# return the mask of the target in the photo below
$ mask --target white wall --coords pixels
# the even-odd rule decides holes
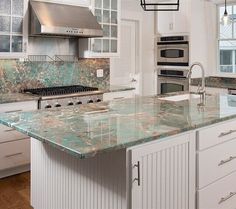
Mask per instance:
[[[217,12],[216,5],[210,2],[203,0],[196,1],[192,0],[191,4],[190,27],[190,63],[196,62],[201,62],[204,66],[206,71],[206,75],[212,75],[215,73],[217,66]],[[200,71],[193,71],[193,77],[200,77]]]
[[[144,12],[140,5],[140,1],[138,0],[121,0],[121,19],[132,19],[136,20],[138,19],[140,20],[141,30],[141,49],[140,60],[141,58],[140,65],[140,70],[142,74],[142,84],[143,86],[142,91],[143,95],[150,95],[154,93],[154,13],[152,12]],[[111,75],[113,74],[111,68]]]

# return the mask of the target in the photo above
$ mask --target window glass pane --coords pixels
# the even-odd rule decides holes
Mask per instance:
[[[22,36],[12,36],[12,52],[22,52],[23,41]]]
[[[117,26],[111,26],[111,37],[117,38]]]
[[[103,13],[103,23],[110,23],[110,11],[108,10],[104,10]]]
[[[111,23],[116,24],[117,24],[118,20],[117,22],[117,12],[115,11],[111,11]]]
[[[5,14],[10,15],[11,11],[11,1],[9,0],[0,0],[0,14]]]
[[[109,52],[109,40],[105,39],[103,41],[103,52]]]
[[[12,32],[22,33],[23,29],[23,18],[13,17],[12,20]]]
[[[95,7],[98,8],[102,8],[102,0],[95,0]]]
[[[10,32],[10,22],[11,18],[6,16],[0,16],[0,32]]]
[[[117,51],[117,40],[111,40],[111,52],[116,53]]]
[[[106,9],[110,9],[110,0],[103,0],[103,8]]]
[[[23,16],[23,12],[24,6],[23,8],[24,4],[24,0],[12,0],[12,14],[15,15]]]
[[[102,10],[98,9],[95,9],[95,15],[97,19],[97,20],[100,24],[102,21]]]
[[[110,37],[110,26],[108,25],[103,25],[103,36],[106,37]]]
[[[117,10],[117,0],[111,0],[111,9],[113,10]]]
[[[232,65],[232,57],[233,51],[231,50],[220,50],[220,65]]]
[[[94,42],[93,47],[93,51],[96,52],[101,52],[102,40],[100,39],[95,39]]]
[[[220,30],[220,39],[227,39],[231,38],[232,40],[233,36],[233,26],[232,24],[226,25],[221,24],[222,22],[222,18],[224,14],[225,10],[225,7],[223,6],[219,8],[219,14]],[[233,9],[232,8],[234,7],[230,6],[227,6],[227,10],[228,14],[232,17],[232,13]]]
[[[0,52],[10,52],[10,36],[0,35]]]

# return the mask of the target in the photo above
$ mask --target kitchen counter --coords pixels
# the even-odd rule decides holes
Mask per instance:
[[[5,94],[0,94],[0,104],[13,103],[17,102],[32,101],[39,100],[39,97],[31,95],[28,95],[20,93],[3,93]]]
[[[68,153],[79,158],[86,158],[91,157],[99,153],[126,148],[154,140],[160,140],[166,137],[205,126],[236,117],[236,97],[228,95],[218,95],[206,96],[206,105],[202,107],[198,105],[199,98],[177,102],[173,102],[161,100],[157,97],[138,97],[131,99],[127,99],[106,103],[83,105],[78,108],[74,107],[70,107],[62,109],[25,112],[6,114],[0,114],[0,123],[13,127],[19,131]]]
[[[126,91],[135,90],[135,88],[131,87],[123,86],[112,85],[108,86],[106,88],[102,89],[100,89],[100,90],[105,93],[114,92]]]
[[[206,77],[206,87],[220,88],[224,88],[226,89],[230,88],[231,89],[235,89],[236,87],[236,78],[224,77],[217,77],[209,76],[211,77]],[[196,86],[198,86],[199,83],[201,83],[201,78],[193,78],[191,81],[191,85]]]

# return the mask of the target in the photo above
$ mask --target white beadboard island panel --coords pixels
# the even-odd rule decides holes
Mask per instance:
[[[194,209],[195,205],[194,201],[195,197],[195,150],[194,134],[186,134],[173,137],[169,137],[169,140],[166,140],[159,143],[148,143],[138,147],[131,148],[132,168],[132,209]],[[139,161],[139,174],[138,171],[137,164]],[[138,185],[138,179],[140,179],[140,185]]]
[[[106,153],[99,155],[99,154],[92,158],[81,160],[39,141],[32,138],[31,143],[31,203],[34,209],[127,209],[126,194],[126,151],[122,150]]]

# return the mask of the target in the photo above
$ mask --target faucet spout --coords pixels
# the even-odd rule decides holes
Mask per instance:
[[[195,62],[190,66],[189,75],[188,73],[189,85],[191,82],[191,78],[192,72],[195,66],[199,66],[201,70],[202,76],[202,82],[201,87],[198,91],[198,93],[202,95],[203,99],[205,98],[205,91],[206,93],[205,86],[205,71],[203,65],[199,62]]]

